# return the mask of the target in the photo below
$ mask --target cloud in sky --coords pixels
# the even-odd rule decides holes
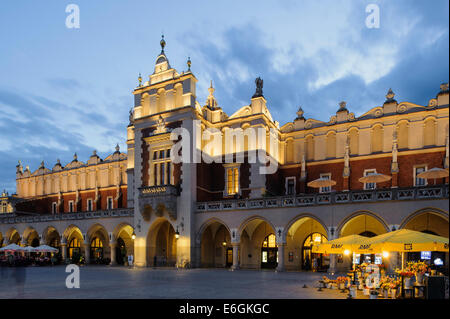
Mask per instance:
[[[0,3],[0,186],[15,192],[15,166],[19,158],[34,171],[42,160],[51,168],[58,157],[64,163],[70,162],[75,151],[84,162],[95,148],[103,158],[113,151],[117,142],[124,151],[129,110],[133,103],[131,91],[137,84],[137,73],[142,72],[144,78],[152,73],[159,46],[160,33],[164,32],[167,43],[166,52],[172,66],[180,71],[185,70],[187,57],[191,57],[193,71],[199,81],[197,85],[197,98],[202,105],[208,94],[207,88],[212,79],[216,89],[215,94],[220,104],[229,115],[248,103],[254,91],[254,79],[260,75],[264,80],[264,93],[273,116],[281,125],[295,118],[298,106],[302,105],[306,117],[326,120],[337,111],[339,101],[347,101],[349,109],[358,115],[384,102],[384,95],[391,86],[398,100],[425,104],[438,93],[440,83],[449,81],[449,30],[448,1],[342,1],[235,1],[227,2],[199,1],[194,4],[176,1],[155,4],[147,1],[136,1],[131,4],[120,1],[93,1],[79,0],[81,29],[75,31],[65,28],[65,2],[51,2],[45,5],[30,1]],[[368,29],[364,22],[367,16],[365,9],[370,2],[380,6],[380,29]]]

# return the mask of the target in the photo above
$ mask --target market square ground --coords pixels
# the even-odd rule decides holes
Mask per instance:
[[[337,290],[324,289],[321,293],[317,291],[317,281],[324,275],[320,273],[302,272],[283,272],[246,270],[232,271],[224,269],[199,269],[181,270],[162,268],[133,268],[101,266],[80,267],[80,288],[67,289],[65,283],[68,275],[65,271],[65,265],[54,267],[24,267],[25,275],[23,293],[13,274],[14,268],[1,268],[3,278],[0,282],[0,298],[81,298],[85,299],[98,298],[111,298],[115,299],[136,298],[206,299],[211,298],[234,299],[264,299],[268,298],[293,299],[345,299],[348,295]],[[309,288],[302,288],[305,283]]]

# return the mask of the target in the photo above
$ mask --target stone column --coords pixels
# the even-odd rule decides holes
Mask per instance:
[[[111,242],[110,245],[110,255],[111,261],[110,265],[117,265],[116,256],[116,244],[115,242]]]
[[[278,271],[284,271],[285,269],[284,262],[285,248],[286,244],[285,243],[281,243],[279,244],[278,245],[278,265],[276,269]]]
[[[87,266],[90,262],[90,247],[89,242],[85,242],[84,244],[85,256],[84,254],[85,259],[85,263]]]
[[[334,254],[330,254],[330,265],[328,271],[329,273],[334,274],[336,271],[336,255]],[[333,235],[331,231],[329,232],[331,236],[330,237],[329,241],[333,240],[333,239],[337,238],[337,235],[335,235],[335,231],[337,230],[333,230]]]
[[[67,257],[67,244],[65,242],[61,242],[60,247],[62,259],[62,260],[64,263]]]
[[[239,243],[232,243],[233,251],[233,264],[231,269],[234,270],[236,270],[240,268],[239,265]]]

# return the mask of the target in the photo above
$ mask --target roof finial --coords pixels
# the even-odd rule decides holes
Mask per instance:
[[[391,88],[390,88],[387,93],[386,95],[386,99],[388,99],[384,102],[386,103],[391,102],[395,102],[394,97],[395,97],[395,93],[393,92]]]
[[[120,147],[117,142],[115,149],[117,153],[118,152],[120,151]]]
[[[142,80],[141,73],[139,73],[138,80],[139,85],[137,86],[141,87],[142,85]]]
[[[189,56],[187,62],[188,67],[188,71],[192,71],[190,69],[191,65],[191,61]]]
[[[162,52],[164,52],[164,48],[166,44],[165,40],[164,39],[164,34],[162,34],[162,37],[160,43],[162,50]]]
[[[73,157],[73,161],[78,161],[77,158],[77,153],[75,153]]]

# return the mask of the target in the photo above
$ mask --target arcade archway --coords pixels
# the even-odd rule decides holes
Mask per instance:
[[[258,269],[263,268],[270,269],[274,269],[277,267],[278,257],[278,249],[276,243],[274,248],[273,240],[275,232],[274,228],[268,221],[261,217],[256,216],[244,222],[240,229],[241,230],[240,241],[240,268]],[[271,245],[269,248],[269,238],[271,241]]]
[[[176,266],[177,246],[174,228],[168,220],[164,218],[159,218],[151,225],[147,238],[147,264],[151,266]]]
[[[233,262],[232,248],[230,239],[230,234],[228,228],[222,223],[218,221],[212,221],[203,231],[201,238],[201,267],[215,267],[219,268],[224,267],[230,267]]]
[[[287,225],[285,257],[285,267],[289,270],[298,270],[311,271],[309,270],[322,271],[328,269],[330,261],[328,256],[320,254],[316,254],[312,253],[312,243],[327,242],[327,230],[321,221],[314,217],[309,215],[300,215]]]

